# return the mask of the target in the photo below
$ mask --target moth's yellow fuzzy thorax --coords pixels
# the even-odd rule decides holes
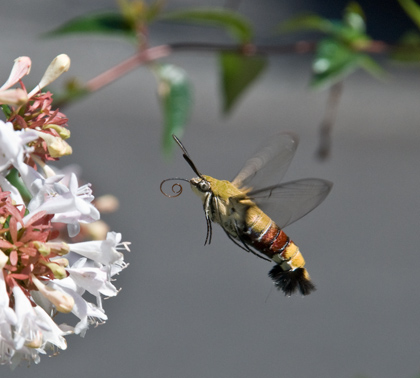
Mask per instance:
[[[218,197],[223,200],[227,200],[232,197],[240,195],[245,193],[240,190],[230,182],[226,180],[220,180],[213,178],[209,176],[203,176],[211,185],[211,189],[214,195]]]

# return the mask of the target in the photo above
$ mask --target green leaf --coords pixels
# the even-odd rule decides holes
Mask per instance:
[[[31,200],[32,196],[31,194],[23,182],[16,168],[12,168],[6,178],[19,192],[21,195],[24,201],[27,203]]]
[[[98,13],[80,16],[69,21],[56,29],[46,33],[46,36],[50,37],[74,34],[95,34],[116,35],[120,35],[131,38],[136,38],[136,33],[130,22],[119,13],[115,12],[108,12],[104,13]]]
[[[131,24],[133,29],[140,30],[143,25],[152,23],[157,17],[160,13],[164,5],[164,0],[158,0],[150,1],[146,2],[145,0],[118,0],[118,4],[121,12],[124,18]]]
[[[414,22],[417,26],[419,29],[420,27],[420,5],[419,5],[413,0],[398,0],[401,6],[407,14]]]
[[[374,61],[369,55],[355,50],[350,46],[338,40],[328,38],[321,41],[318,46],[313,66],[313,76],[310,84],[312,88],[321,89],[328,87],[342,80],[353,72],[358,68],[362,68],[376,78],[383,79],[386,75],[386,73],[379,64]]]
[[[171,151],[174,145],[172,137],[172,133],[181,137],[187,123],[191,110],[192,100],[190,84],[186,72],[180,68],[170,64],[164,65],[157,65],[152,68],[158,80],[158,94],[163,112],[164,118],[164,127],[162,140],[164,152],[168,155]]]
[[[354,2],[350,2],[348,6],[345,9],[343,17],[343,22],[337,25],[336,29],[334,33],[338,39],[339,39],[354,46],[362,47],[367,45],[371,39],[366,33],[365,15],[361,7],[358,3]]]
[[[278,28],[280,32],[293,32],[303,30],[312,30],[321,32],[333,37],[338,40],[361,47],[369,43],[370,39],[365,33],[365,27],[364,14],[360,6],[356,3],[352,2],[347,7],[344,13],[343,20],[330,20],[312,13],[300,15],[289,20],[281,24]]]
[[[11,115],[12,113],[12,110],[10,106],[6,104],[2,104],[1,106],[2,110],[6,117],[7,120]]]
[[[260,56],[245,56],[239,53],[227,52],[220,53],[221,77],[221,87],[223,95],[223,112],[226,114],[230,112],[239,99],[250,85],[263,71],[267,65],[267,58]]]
[[[153,1],[148,7],[147,14],[147,21],[150,23],[156,19],[157,19],[160,13],[161,13],[164,6],[165,1],[163,0],[155,0],[157,1]]]
[[[399,62],[406,63],[420,63],[420,34],[415,31],[411,31],[404,34],[398,44],[391,53],[391,59]]]
[[[328,87],[341,80],[346,76],[353,72],[357,68],[361,55],[361,53],[356,52],[346,45],[334,39],[325,39],[319,42],[313,66],[313,75],[310,86],[318,89]]]
[[[350,27],[351,29],[359,31],[364,33],[366,29],[365,20],[365,15],[360,5],[356,2],[352,2],[348,4],[345,10],[343,18],[346,25]]]
[[[278,30],[285,33],[298,31],[305,30],[312,30],[319,31],[325,33],[331,33],[334,29],[334,25],[331,21],[316,14],[311,13],[307,13],[292,18],[282,23],[278,26]]]
[[[387,72],[373,59],[368,55],[364,54],[360,54],[359,60],[358,61],[358,65],[374,77],[381,80],[385,79],[387,75]]]
[[[168,20],[176,20],[196,23],[201,25],[206,24],[225,28],[233,37],[243,44],[249,43],[253,37],[253,28],[248,19],[238,13],[222,8],[197,8],[187,10],[161,14],[159,19]]]

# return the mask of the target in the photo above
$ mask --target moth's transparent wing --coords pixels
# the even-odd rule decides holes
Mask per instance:
[[[326,180],[312,178],[308,178],[280,184],[270,187],[249,192],[246,196],[253,201],[268,215],[273,219],[280,228],[283,228],[299,219],[314,209],[326,198],[332,187],[332,183]]]
[[[231,183],[240,188],[249,188],[253,189],[270,186],[279,183],[286,172],[295,153],[298,143],[298,137],[294,133],[288,132],[281,132],[271,137],[269,142],[262,148],[251,158],[246,161],[243,167]]]

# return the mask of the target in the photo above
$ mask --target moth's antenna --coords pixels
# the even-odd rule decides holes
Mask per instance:
[[[199,172],[189,155],[186,149],[181,142],[178,137],[173,134],[172,136],[175,141],[179,146],[182,149],[184,158],[193,170],[199,177],[203,178],[202,174]]]

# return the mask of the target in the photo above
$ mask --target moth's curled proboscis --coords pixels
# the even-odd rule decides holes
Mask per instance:
[[[173,198],[177,197],[181,195],[183,191],[183,188],[181,184],[177,182],[172,185],[171,188],[173,195],[167,193],[163,190],[163,186],[167,181],[174,180],[180,180],[188,182],[190,182],[189,180],[181,178],[170,178],[163,180],[160,185],[160,190],[165,196],[169,198]]]

